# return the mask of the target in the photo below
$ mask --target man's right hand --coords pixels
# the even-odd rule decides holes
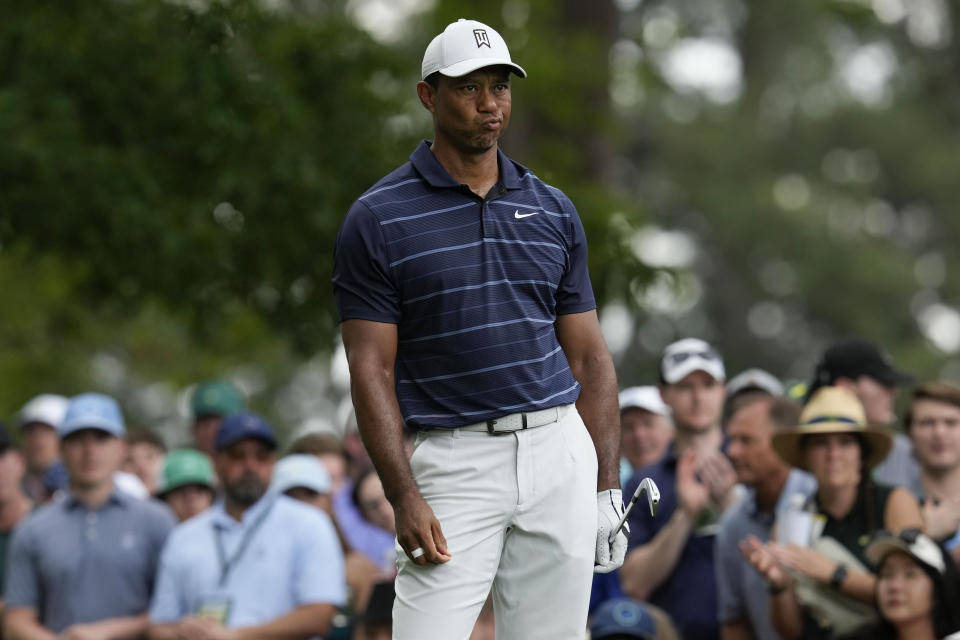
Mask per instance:
[[[451,558],[441,526],[432,509],[418,492],[412,492],[394,504],[397,539],[406,554],[416,564],[420,565],[445,563]],[[422,555],[416,550],[422,550]]]

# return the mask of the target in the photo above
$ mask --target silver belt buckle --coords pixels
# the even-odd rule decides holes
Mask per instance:
[[[493,419],[486,421],[487,433],[490,435],[498,436],[512,433],[518,430],[524,430],[528,428],[527,419],[527,413],[521,413],[521,426],[517,429],[513,429],[497,430],[495,427],[499,419]]]

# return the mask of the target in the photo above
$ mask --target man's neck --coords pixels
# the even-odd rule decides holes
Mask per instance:
[[[773,511],[778,501],[787,481],[790,471],[789,467],[784,466],[778,469],[755,486],[755,498],[758,510],[765,512],[769,512]]]
[[[8,497],[0,502],[0,531],[8,531],[14,527],[32,508],[33,504],[23,493],[19,491],[13,495]]]
[[[110,480],[99,484],[82,486],[71,483],[70,488],[70,492],[73,497],[90,509],[97,509],[105,504],[109,500],[115,489],[112,478],[108,479]]]
[[[856,501],[858,486],[851,486],[836,488],[825,487],[821,486],[819,490],[817,498],[820,509],[828,514],[835,519],[839,520],[846,516],[851,510]]]
[[[486,196],[487,192],[496,184],[499,177],[499,170],[496,146],[482,153],[474,154],[462,153],[452,146],[436,139],[431,145],[431,149],[438,161],[453,178],[462,184],[466,184],[473,192],[482,198]]]
[[[674,454],[678,457],[682,455],[687,449],[694,449],[700,452],[712,452],[720,449],[723,439],[721,431],[718,425],[713,426],[703,430],[693,430],[677,425],[674,447]]]
[[[228,516],[237,521],[238,522],[242,522],[244,514],[250,509],[254,507],[262,498],[250,505],[238,503],[227,498],[224,501],[224,508]]]
[[[921,477],[921,481],[925,494],[931,497],[939,499],[943,499],[960,495],[960,465],[943,472],[929,472],[924,470]]]

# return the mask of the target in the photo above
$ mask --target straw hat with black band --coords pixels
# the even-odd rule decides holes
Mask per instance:
[[[887,431],[881,428],[867,425],[864,408],[853,392],[845,388],[827,386],[819,389],[815,392],[801,414],[800,424],[796,428],[781,430],[774,434],[772,445],[777,454],[789,465],[795,467],[803,467],[802,453],[800,444],[803,437],[809,435],[840,433],[849,433],[859,436],[866,445],[866,456],[863,462],[865,469],[871,469],[885,459],[892,448],[893,440]]]

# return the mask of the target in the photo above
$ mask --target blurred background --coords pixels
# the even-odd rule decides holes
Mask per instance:
[[[604,331],[624,385],[653,383],[658,352],[677,336],[700,335],[719,346],[731,372],[757,365],[788,379],[807,379],[823,346],[852,333],[877,341],[918,378],[960,379],[960,267],[954,253],[960,239],[960,55],[956,4],[941,0],[821,0],[813,3],[752,0],[511,0],[488,2],[412,0],[238,0],[231,2],[132,0],[0,1],[0,414],[9,418],[35,393],[101,390],[119,398],[131,423],[159,431],[170,445],[186,440],[189,385],[204,378],[229,378],[289,436],[311,429],[342,429],[349,386],[330,287],[333,241],[348,204],[381,176],[405,160],[431,124],[414,91],[424,47],[446,24],[460,17],[478,18],[499,30],[530,78],[514,82],[512,124],[501,145],[508,154],[571,196],[587,228],[592,275]]]

